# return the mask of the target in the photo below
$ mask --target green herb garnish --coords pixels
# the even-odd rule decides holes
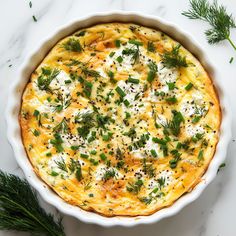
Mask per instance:
[[[102,178],[105,182],[106,181],[110,179],[115,177],[116,173],[114,169],[109,169],[111,170],[106,170],[106,171],[103,176]]]
[[[64,150],[64,148],[62,146],[63,141],[59,133],[55,133],[54,135],[54,139],[51,139],[50,142],[56,149],[57,152],[63,152]]]
[[[175,149],[171,151],[171,154],[175,157],[169,161],[170,166],[172,169],[176,168],[178,163],[180,160],[180,158],[182,154],[180,153],[179,152],[177,149]]]
[[[235,21],[232,15],[227,13],[226,8],[222,5],[218,5],[218,3],[216,0],[211,3],[210,3],[206,0],[190,0],[190,9],[187,11],[182,12],[182,14],[190,19],[197,19],[205,21],[209,23],[211,27],[211,28],[204,32],[207,38],[208,43],[213,44],[217,43],[224,40],[227,40],[236,51],[236,46],[233,42],[230,37],[230,29],[236,27]]]
[[[58,236],[65,236],[61,222],[61,219],[55,221],[53,215],[46,213],[44,209],[40,205],[36,193],[30,186],[26,180],[23,180],[18,177],[14,175],[4,173],[0,170],[0,230],[12,230],[28,232],[33,235]]]
[[[201,160],[203,159],[203,155],[204,151],[202,150],[200,150],[198,154],[198,159]]]
[[[223,168],[226,166],[226,163],[222,163],[219,167],[217,171],[217,173]]]
[[[127,82],[137,84],[139,84],[139,79],[135,79],[130,76],[129,75]]]
[[[130,44],[133,44],[137,46],[141,46],[144,44],[142,42],[132,39],[128,41]]]
[[[141,188],[143,185],[143,181],[140,179],[138,180],[134,183],[128,183],[128,186],[126,187],[127,191],[132,193],[134,194],[138,194],[138,193],[141,189]]]
[[[155,176],[155,170],[157,169],[153,168],[153,167],[152,163],[148,164],[147,165],[147,161],[145,157],[142,161],[143,167],[142,171],[147,175],[148,175],[149,178],[151,178]]]
[[[74,38],[69,38],[68,41],[67,41],[64,43],[63,44],[64,49],[68,51],[77,52],[81,52],[83,49],[81,45],[79,40]]]
[[[37,82],[38,87],[40,90],[44,90],[48,92],[52,92],[50,88],[49,89],[50,84],[55,77],[56,79],[56,77],[60,72],[59,70],[55,69],[48,68],[44,67],[41,68],[42,71],[40,76],[38,77]]]
[[[151,63],[150,61],[148,65],[149,69],[148,75],[147,77],[147,81],[150,83],[153,81],[156,76],[157,70],[157,66],[155,62],[151,61]]]
[[[155,52],[156,50],[156,48],[153,42],[152,41],[148,41],[147,48],[148,51],[151,52]]]
[[[103,153],[102,153],[99,155],[102,160],[105,161],[107,158],[105,154]]]
[[[82,153],[81,152],[80,157],[84,159],[88,159],[89,157],[89,155]]]
[[[164,66],[168,68],[172,68],[187,67],[188,65],[186,61],[186,57],[181,56],[179,52],[181,45],[179,44],[172,48],[173,49],[169,52],[165,52],[162,56],[162,59]]]
[[[67,172],[68,172],[67,166],[64,159],[62,157],[60,161],[55,161],[56,164],[59,169],[64,171]]]
[[[121,98],[122,96],[122,98],[126,96],[126,94],[118,85],[115,90],[120,96]]]
[[[157,150],[151,149],[150,151],[152,156],[156,158],[158,155],[156,151]]]
[[[193,87],[193,84],[191,82],[189,83],[185,86],[185,90],[188,91]]]
[[[115,40],[115,45],[118,49],[119,48],[121,44],[120,40]]]
[[[173,117],[171,121],[167,121],[167,122],[164,126],[165,129],[168,133],[168,129],[173,135],[178,136],[178,135],[180,132],[180,126],[183,121],[184,123],[184,119],[181,113],[182,112],[179,112],[175,110],[172,111]]]
[[[32,16],[32,17],[35,23],[36,21],[37,23],[37,19],[35,15]]]
[[[170,104],[175,104],[177,102],[177,98],[174,96],[172,97],[166,98],[165,101]]]
[[[64,117],[60,123],[58,124],[53,128],[53,132],[60,133],[58,132],[67,133],[69,129],[68,126],[66,118]]]
[[[116,58],[117,62],[122,63],[123,59],[122,56],[120,56]]]

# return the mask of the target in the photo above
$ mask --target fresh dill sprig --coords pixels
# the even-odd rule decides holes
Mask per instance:
[[[155,176],[155,172],[156,170],[151,163],[147,164],[147,161],[145,157],[142,161],[143,168],[142,171],[151,178]]]
[[[179,112],[175,110],[172,111],[173,116],[172,120],[166,122],[166,124],[164,126],[164,133],[167,134],[169,133],[169,130],[173,135],[178,136],[180,132],[180,126],[183,121],[184,123],[184,119],[181,113],[182,112]]]
[[[131,59],[132,59],[132,63],[133,65],[139,61],[139,48],[138,46],[134,46],[131,48],[125,48],[122,52],[123,55],[132,56]]]
[[[116,173],[114,169],[110,169],[106,170],[106,171],[103,176],[102,178],[105,182],[106,181],[110,179],[115,177],[116,175]]]
[[[126,186],[127,191],[132,193],[134,194],[138,194],[141,189],[141,188],[143,185],[143,181],[140,179],[139,179],[134,183],[130,183],[129,181],[128,186]]]
[[[63,45],[64,49],[68,51],[77,52],[81,52],[83,49],[81,45],[79,40],[74,38],[69,38],[68,41],[66,41]]]
[[[173,49],[169,52],[165,52],[162,56],[162,60],[165,67],[170,68],[175,67],[173,68],[186,67],[188,66],[188,63],[186,61],[186,57],[182,56],[179,54],[179,50],[181,46],[180,44],[179,44],[172,48]]]
[[[57,96],[56,100],[55,98],[56,104],[53,104],[54,110],[55,111],[59,113],[64,109],[65,109],[69,106],[70,106],[72,98],[71,97],[68,93],[68,95],[65,96],[67,97],[63,97],[62,94],[58,93]]]
[[[40,76],[38,77],[37,82],[38,87],[40,90],[44,90],[48,92],[52,92],[49,86],[53,79],[57,77],[56,76],[61,72],[57,69],[53,69],[44,67],[41,68],[42,71]]]
[[[69,129],[66,118],[64,117],[60,123],[58,124],[53,128],[53,132],[57,132],[57,133],[61,132],[63,133],[67,133]]]
[[[64,159],[62,157],[60,161],[55,161],[55,163],[59,169],[64,171],[67,172],[68,172],[67,166]]]
[[[0,171],[0,230],[14,230],[28,232],[34,235],[57,236],[65,236],[61,222],[61,218],[55,221],[52,214],[47,214],[44,210],[39,204],[38,199],[34,190],[30,186],[26,180],[23,180],[18,177],[14,175],[3,173],[5,172]]]
[[[197,19],[202,20],[208,22],[211,26],[211,28],[206,31],[205,32],[207,39],[207,40],[210,44],[214,44],[224,40],[227,40],[236,51],[236,46],[233,42],[230,37],[230,29],[232,28],[236,28],[236,24],[232,14],[228,14],[225,7],[223,5],[219,5],[217,1],[218,0],[215,0],[212,4],[210,3],[206,0],[190,0],[190,9],[187,11],[182,12],[182,14],[190,19]]]
[[[88,112],[90,111],[83,113],[78,113],[76,117],[75,118],[75,123],[77,123],[81,125],[81,126],[77,128],[77,130],[80,136],[85,139],[88,135],[90,131],[91,128],[95,126],[94,112]]]

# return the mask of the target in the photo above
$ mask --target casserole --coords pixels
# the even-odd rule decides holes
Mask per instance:
[[[13,87],[10,98],[7,113],[7,118],[9,130],[8,135],[10,141],[13,146],[17,159],[17,160],[24,171],[29,182],[43,195],[44,199],[58,208],[63,212],[77,217],[78,218],[87,222],[92,222],[101,224],[107,226],[116,224],[130,226],[138,223],[153,222],[170,215],[172,215],[189,202],[195,199],[213,178],[217,171],[218,167],[222,162],[226,152],[226,148],[230,135],[230,130],[229,126],[230,122],[229,112],[225,110],[225,98],[221,90],[218,85],[217,75],[208,62],[210,60],[205,58],[195,43],[174,27],[164,23],[160,19],[152,17],[137,15],[133,13],[113,13],[111,14],[102,14],[77,21],[69,25],[64,27],[54,35],[51,39],[45,40],[41,47],[30,59],[23,67],[21,76],[17,82]],[[87,27],[98,23],[111,22],[115,21],[124,22],[132,22],[153,28],[157,28],[171,36],[175,33],[173,38],[180,42],[198,58],[213,80],[219,95],[222,113],[222,120],[220,132],[220,138],[215,155],[200,183],[189,193],[183,196],[171,206],[163,209],[149,216],[127,217],[129,218],[117,216],[112,218],[108,218],[91,212],[86,212],[76,207],[67,204],[58,197],[45,185],[37,177],[33,172],[32,167],[27,158],[21,139],[20,130],[18,122],[13,121],[18,116],[22,93],[29,77],[29,76],[38,64],[45,56],[49,49],[60,39],[80,28]]]

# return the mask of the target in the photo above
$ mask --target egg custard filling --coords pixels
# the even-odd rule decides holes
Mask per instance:
[[[220,105],[212,81],[198,60],[187,50],[177,42],[162,32],[135,24],[115,23],[108,23],[85,28],[63,39],[56,44],[32,74],[23,94],[21,109],[19,116],[24,146],[34,169],[38,176],[62,198],[67,202],[88,211],[93,211],[106,216],[114,216],[119,215],[128,216],[149,215],[163,208],[171,205],[184,194],[192,190],[202,177],[214,155],[219,136],[221,117]]]

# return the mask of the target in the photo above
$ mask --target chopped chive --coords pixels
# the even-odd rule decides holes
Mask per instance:
[[[164,145],[168,142],[167,141],[163,139],[158,139],[160,138],[153,137],[152,140],[153,142],[158,143]]]
[[[174,90],[175,86],[175,83],[173,82],[167,82],[168,88],[170,90]]]
[[[34,136],[38,137],[40,135],[40,131],[39,131],[35,129],[33,132]]]
[[[233,62],[234,58],[232,57],[231,56],[229,63],[231,64]]]
[[[125,112],[126,117],[124,118],[128,119],[132,116],[131,115],[129,112]]]
[[[126,95],[126,94],[118,85],[115,90],[116,90],[116,91],[121,97],[125,97]]]
[[[144,44],[141,42],[133,39],[128,41],[130,42],[128,43],[136,45],[137,46],[141,46]]]
[[[100,157],[102,160],[106,160],[107,158],[105,154],[103,152],[102,154],[101,152]]]
[[[97,151],[95,150],[91,150],[90,153],[92,155],[96,155]]]
[[[226,166],[226,163],[222,163],[219,167],[217,171],[217,173],[223,168]]]
[[[96,164],[97,166],[99,162],[92,158],[89,159],[89,160],[92,164],[96,166]]]
[[[109,57],[113,57],[115,54],[115,52],[110,52]]]
[[[180,149],[182,146],[182,145],[179,141],[176,146],[176,149]]]
[[[88,143],[90,143],[96,139],[96,137],[92,136],[91,136],[87,139]]]
[[[30,0],[29,5],[29,7],[32,8],[32,2]]]
[[[79,149],[79,146],[74,145],[70,147],[72,151],[73,150],[75,151]]]
[[[200,150],[198,154],[198,159],[201,160],[203,159],[203,150]]]
[[[81,158],[88,159],[89,155],[81,153],[80,156]]]
[[[113,82],[113,84],[117,82],[114,78],[114,72],[110,71],[108,71],[107,74],[109,77],[112,84]]]
[[[150,151],[152,156],[155,157],[157,157],[158,156],[156,151],[153,149]]]
[[[56,172],[54,171],[52,171],[50,175],[54,177],[60,175]]]
[[[35,23],[36,21],[37,23],[37,18],[33,15],[32,17]]]
[[[38,117],[40,113],[38,110],[34,110],[33,116]]]
[[[77,180],[80,181],[81,181],[82,177],[83,178],[82,174],[82,170],[80,164],[77,168],[75,175]]]
[[[130,104],[128,100],[126,98],[124,101],[125,106],[128,107]]]
[[[53,153],[50,152],[46,153],[47,158],[48,157],[51,157],[53,155],[51,154]]]
[[[188,91],[193,87],[193,84],[190,82],[189,84],[185,86],[185,90]]]
[[[73,81],[69,80],[65,80],[64,82],[65,84],[69,84]]]
[[[167,100],[165,101],[171,104],[173,104],[177,102],[177,98],[174,96],[172,97],[164,99]]]
[[[105,141],[109,141],[111,139],[112,135],[112,133],[110,132],[107,134],[102,136],[104,142]]]
[[[154,79],[156,75],[156,72],[151,70],[148,72],[147,81],[151,83]]]
[[[135,79],[129,76],[128,80],[126,80],[130,83],[139,84],[139,79]]]
[[[118,49],[119,48],[121,44],[120,40],[115,40],[115,45]]]
[[[194,124],[198,122],[201,118],[201,116],[196,116],[192,119],[192,123],[194,123]]]
[[[123,59],[122,56],[120,56],[115,59],[120,63],[122,63]]]

